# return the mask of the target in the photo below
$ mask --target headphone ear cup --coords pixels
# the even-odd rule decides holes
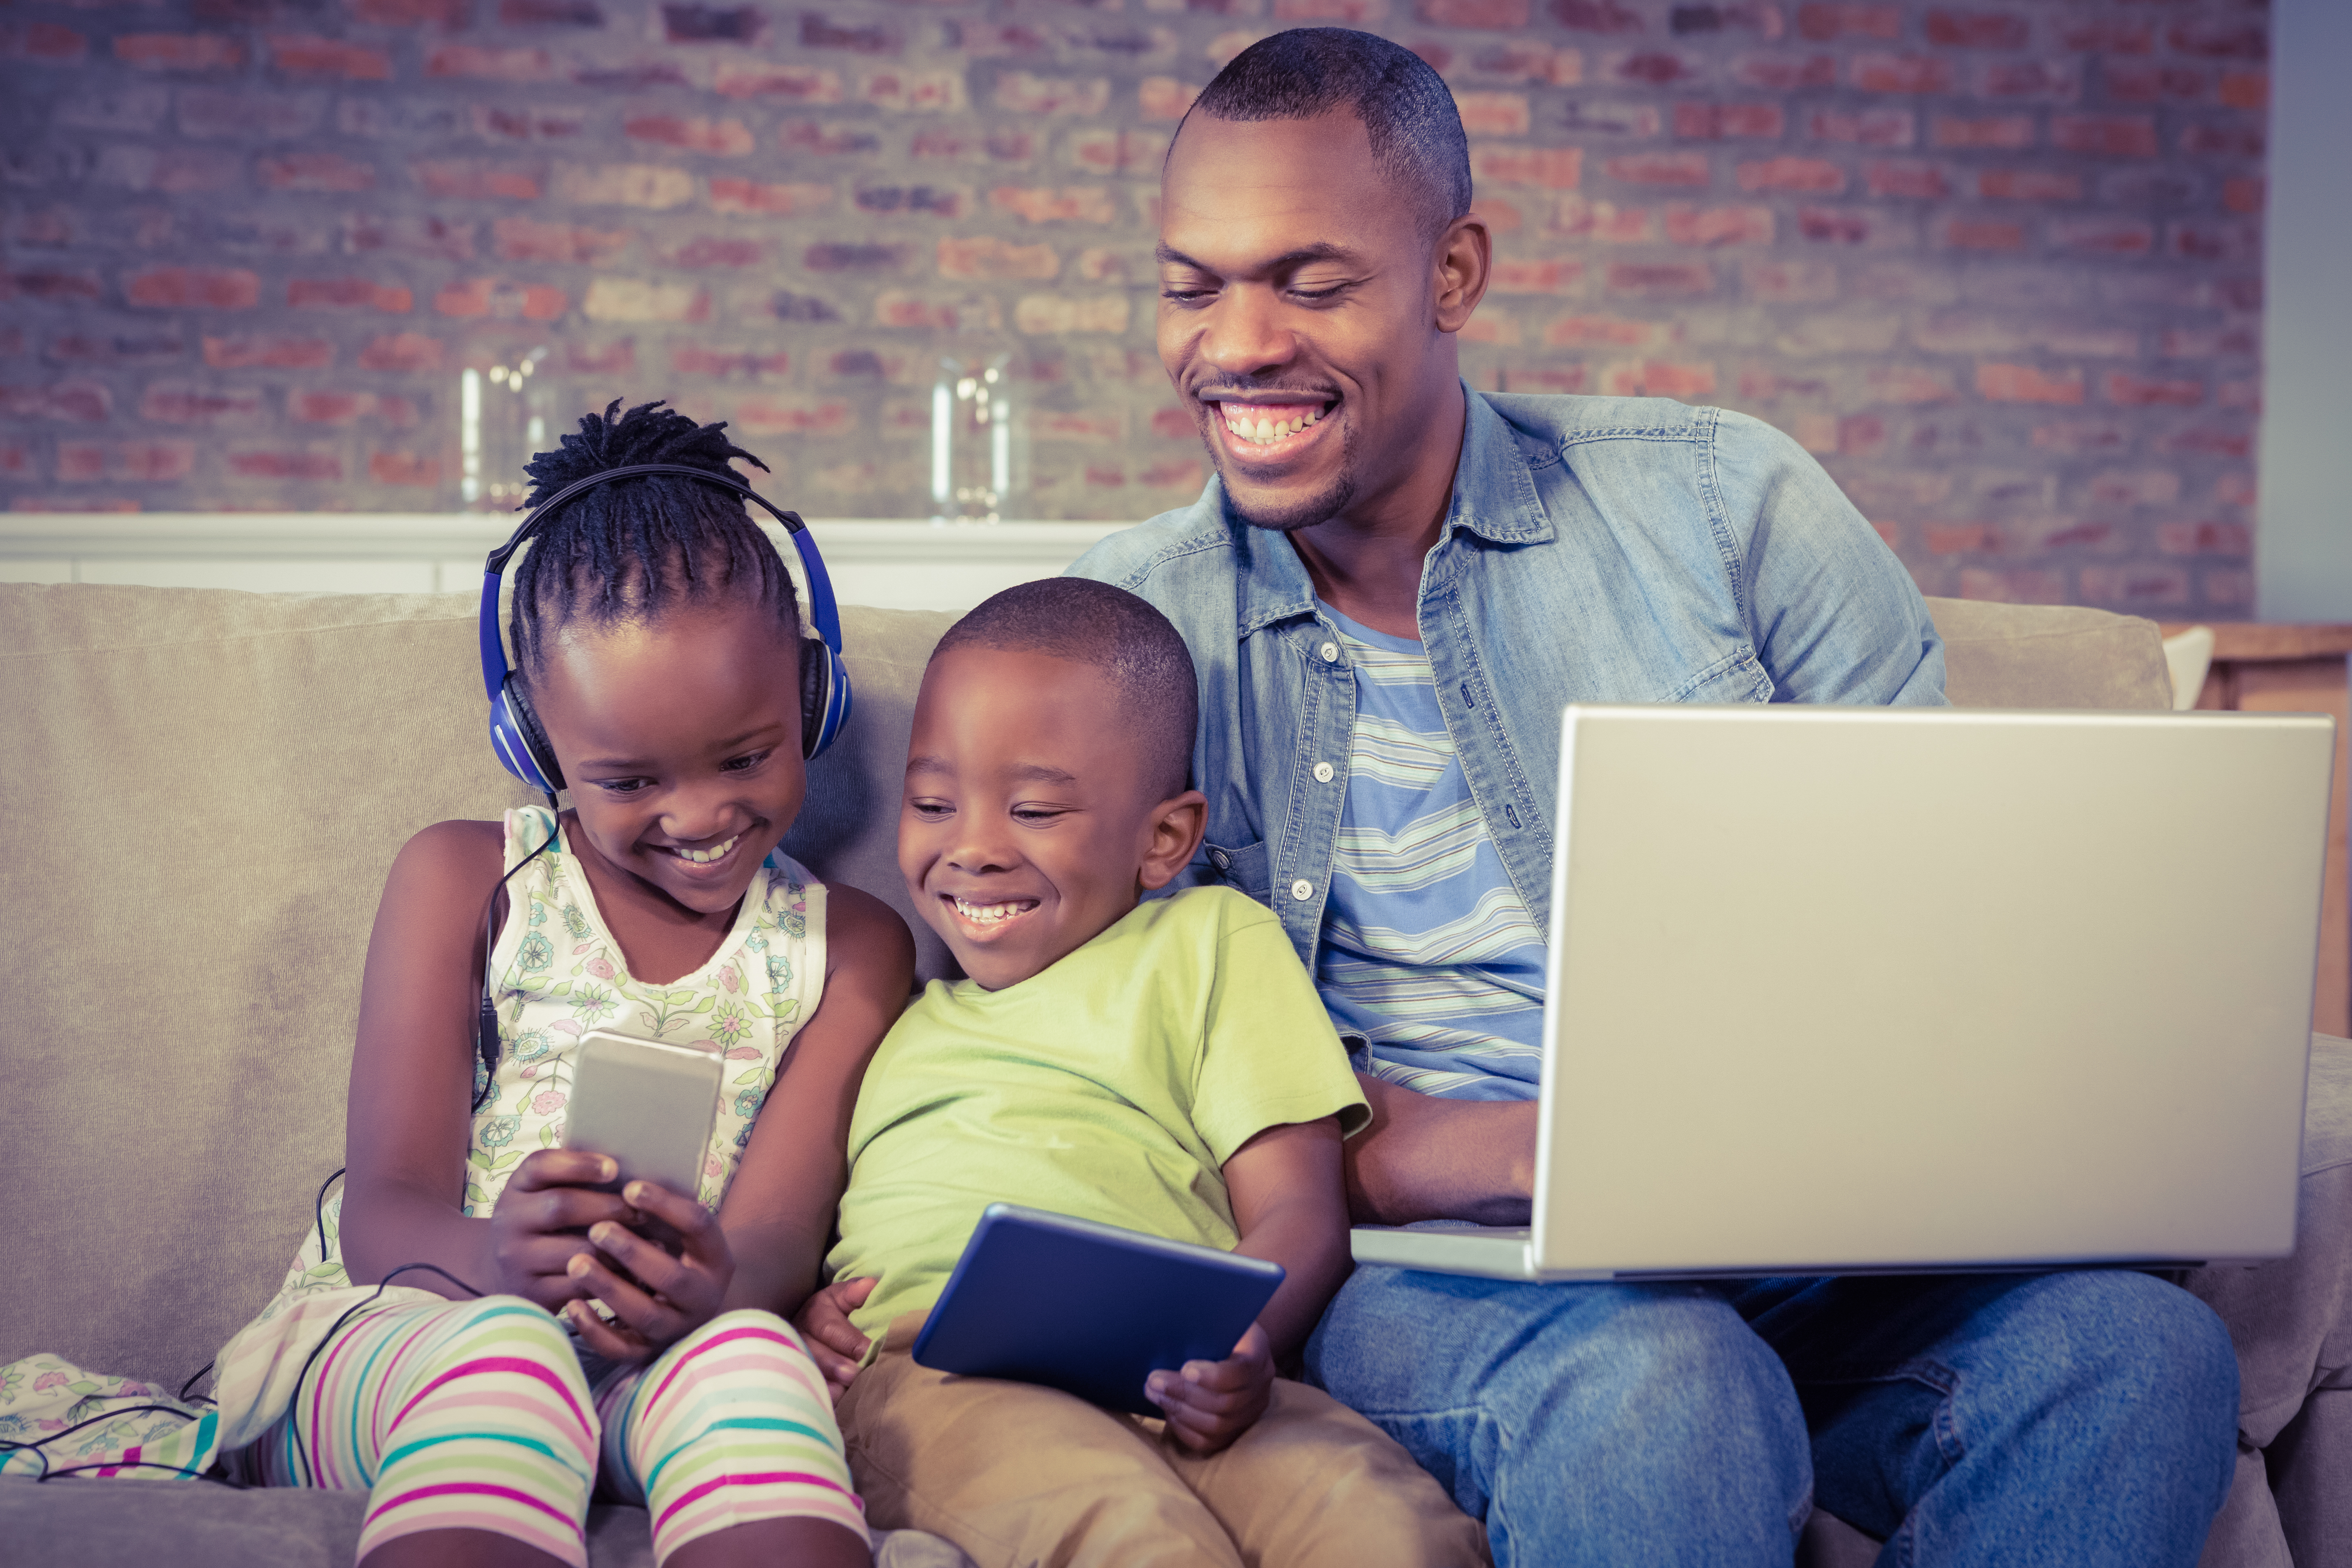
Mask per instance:
[[[798,660],[802,724],[802,751],[804,760],[815,758],[828,739],[824,731],[831,688],[830,650],[822,642],[803,637],[800,641]]]
[[[503,684],[500,703],[493,715],[493,741],[502,742],[499,720],[505,717],[535,778],[509,762],[509,768],[530,785],[551,796],[566,787],[552,749],[520,683],[509,674]],[[502,759],[508,748],[500,744]]]

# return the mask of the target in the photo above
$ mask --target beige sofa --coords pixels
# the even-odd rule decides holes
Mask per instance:
[[[301,596],[93,586],[0,588],[0,1145],[9,1244],[0,1279],[0,1363],[37,1351],[177,1385],[269,1298],[310,1218],[310,1194],[341,1159],[345,1079],[362,954],[385,868],[406,837],[438,818],[490,816],[525,796],[494,764],[485,740],[471,600],[460,596]],[[2247,1374],[2240,1478],[2206,1561],[2241,1568],[2352,1562],[2352,1354],[2343,1324],[2352,1258],[2352,1046],[2320,1041],[2314,1100],[2340,1108],[2305,1141],[2305,1243],[2296,1258],[2256,1269],[2203,1269],[2189,1281],[2230,1318]],[[185,1481],[0,1481],[0,1558],[26,1563],[348,1563],[358,1498],[240,1492]],[[913,689],[945,616],[852,608],[845,615],[857,715],[842,745],[812,770],[810,805],[788,844],[818,871],[906,906],[891,846]],[[1930,602],[1949,647],[1950,694],[1963,705],[2163,707],[2169,690],[2152,625],[2095,612]],[[642,1512],[604,1509],[594,1526],[599,1565],[650,1562]],[[1818,1517],[1805,1552],[1816,1563],[1869,1560],[1867,1541]],[[927,974],[942,971],[944,951],[912,920]]]

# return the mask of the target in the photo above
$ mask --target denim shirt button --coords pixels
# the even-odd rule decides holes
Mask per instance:
[[[1291,884],[1290,892],[1296,901],[1307,901],[1313,896],[1313,885],[1305,879],[1297,879]]]
[[[1221,848],[1212,848],[1209,853],[1209,858],[1216,869],[1221,872],[1229,869],[1232,857],[1228,852]]]
[[[1318,655],[1328,664],[1336,664],[1339,657],[1339,650],[1336,642],[1325,641],[1318,648]]]
[[[1318,763],[1313,769],[1313,775],[1318,783],[1330,783],[1336,774],[1333,767],[1328,763]]]

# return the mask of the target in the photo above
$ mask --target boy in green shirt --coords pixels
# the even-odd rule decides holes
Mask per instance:
[[[1139,597],[1090,580],[1059,577],[999,594],[950,629],[930,658],[916,709],[900,824],[899,863],[912,897],[971,978],[931,984],[884,1040],[868,1070],[847,1137],[851,1172],[828,1268],[837,1280],[802,1313],[812,1351],[839,1389],[837,1413],[870,1522],[945,1534],[982,1563],[1432,1564],[1486,1562],[1483,1533],[1388,1436],[1318,1390],[1280,1378],[1350,1267],[1339,1148],[1369,1114],[1336,1033],[1273,914],[1232,889],[1199,888],[1146,903],[1190,862],[1203,832],[1204,796],[1186,787],[1198,699],[1191,657],[1170,622]],[[1165,1419],[1143,1421],[1033,1384],[945,1375],[913,1364],[910,1344],[987,1204],[1001,1199],[1282,1262],[1286,1279],[1228,1359],[1152,1373],[1146,1391]]]

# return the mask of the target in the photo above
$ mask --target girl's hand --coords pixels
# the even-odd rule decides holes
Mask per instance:
[[[1274,1373],[1270,1342],[1263,1328],[1254,1322],[1238,1342],[1233,1355],[1221,1363],[1190,1362],[1178,1372],[1154,1371],[1147,1378],[1146,1395],[1163,1410],[1168,1436],[1188,1451],[1203,1456],[1223,1450],[1263,1415],[1269,1405]]]
[[[497,1202],[490,1220],[496,1279],[487,1293],[520,1295],[553,1312],[584,1293],[567,1269],[573,1258],[593,1251],[584,1234],[593,1225],[630,1219],[630,1207],[616,1194],[593,1189],[591,1184],[611,1181],[618,1173],[611,1157],[579,1151],[541,1150],[531,1153],[519,1164]]]
[[[628,1218],[661,1221],[682,1239],[682,1250],[676,1257],[616,1217],[593,1224],[587,1234],[594,1247],[573,1256],[566,1266],[579,1295],[601,1301],[616,1320],[608,1325],[582,1300],[564,1307],[563,1314],[588,1349],[612,1361],[644,1361],[718,1314],[734,1273],[733,1256],[717,1217],[695,1200],[647,1181],[632,1181],[621,1194],[636,1212]]]
[[[802,1334],[813,1360],[824,1377],[835,1400],[851,1384],[871,1342],[850,1322],[846,1313],[864,1304],[878,1281],[869,1279],[837,1281],[813,1293],[793,1317],[793,1325]]]

